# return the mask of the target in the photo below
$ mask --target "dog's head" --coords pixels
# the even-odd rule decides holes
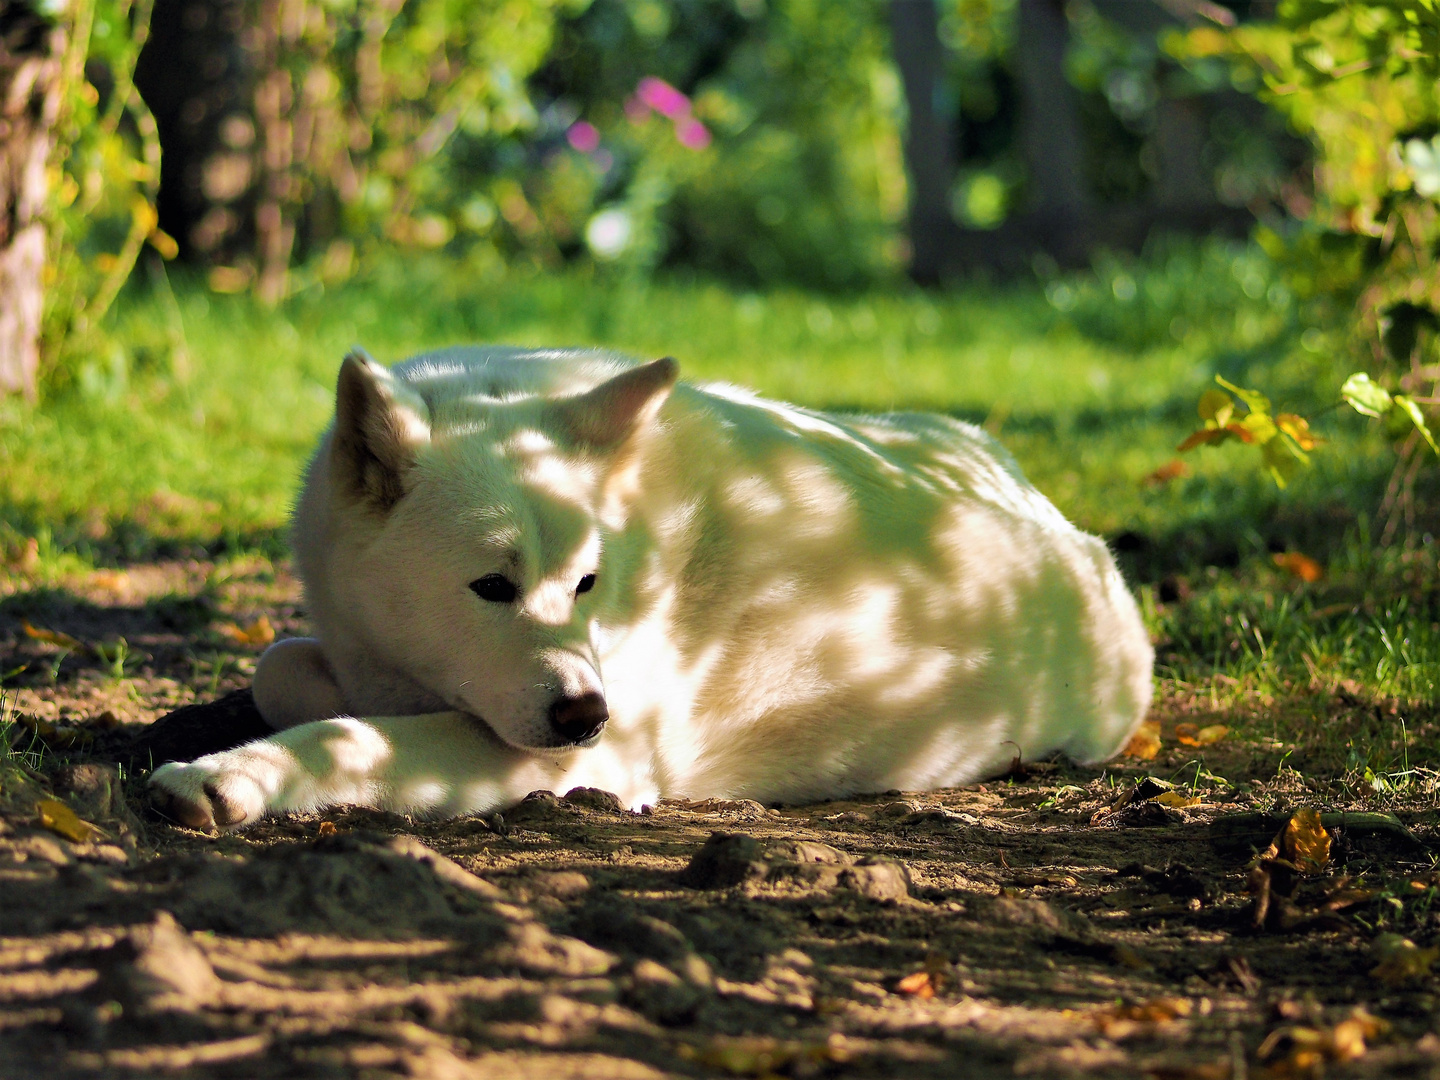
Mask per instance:
[[[624,370],[584,393],[563,397],[471,397],[435,402],[436,416],[417,390],[362,354],[351,354],[341,369],[328,465],[330,496],[351,528],[336,530],[326,574],[331,600],[366,642],[365,652],[451,707],[480,716],[503,740],[519,748],[544,749],[591,745],[599,736],[608,716],[593,634],[601,607],[615,595],[607,579],[603,532],[628,468],[675,381],[678,368],[669,358]]]

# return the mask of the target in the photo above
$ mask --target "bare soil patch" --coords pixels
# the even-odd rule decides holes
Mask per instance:
[[[41,585],[12,578],[0,591],[0,669],[10,707],[44,737],[0,781],[0,1077],[432,1077],[437,1078],[735,1076],[975,1077],[1072,1074],[1213,1078],[1440,1073],[1432,941],[1440,823],[1427,795],[1377,811],[1278,764],[1294,748],[1256,737],[1192,749],[1176,744],[1175,725],[1234,722],[1176,694],[1160,702],[1163,748],[1157,759],[1101,769],[1023,762],[1012,776],[961,790],[879,795],[810,806],[670,802],[630,815],[603,792],[538,793],[503,815],[426,823],[364,809],[275,819],[236,835],[208,836],[147,818],[140,795],[146,768],[253,736],[255,717],[243,694],[257,649],[234,637],[263,614],[280,634],[303,629],[294,579],[262,559],[144,565]],[[1290,840],[1268,847],[1306,805],[1318,809],[1329,851],[1307,863]],[[42,824],[37,803],[56,798],[102,831],[77,842]],[[1321,716],[1359,705],[1310,700]],[[69,635],[69,647],[33,632]]]

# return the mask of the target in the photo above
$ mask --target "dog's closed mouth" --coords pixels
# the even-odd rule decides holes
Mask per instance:
[[[574,741],[571,745],[577,748],[587,748],[596,745],[600,740],[607,725],[607,721],[601,721],[598,727],[594,729],[593,733],[582,739]]]
[[[501,742],[522,750],[558,750],[583,749],[595,746],[601,739],[608,724],[608,716],[601,720],[580,738],[567,738],[552,726],[551,733],[555,740],[549,743],[540,741],[521,743],[506,738],[485,717],[463,704],[455,703],[452,708],[475,722]]]

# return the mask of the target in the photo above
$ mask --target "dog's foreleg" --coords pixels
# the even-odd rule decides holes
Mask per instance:
[[[275,642],[260,657],[253,682],[253,693],[256,707],[270,727],[279,731],[312,721],[344,716],[348,711],[343,694],[317,639],[311,638],[293,638]]]
[[[448,816],[493,810],[508,805],[551,780],[545,761],[507,746],[478,719],[456,711],[413,716],[360,719],[340,718],[303,724],[241,747],[206,756],[188,764],[168,763],[155,770],[149,781],[151,803],[164,814],[190,827],[232,829],[274,812],[320,810],[342,804],[360,804],[401,813]]]

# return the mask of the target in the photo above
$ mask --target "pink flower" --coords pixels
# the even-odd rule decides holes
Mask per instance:
[[[581,120],[571,125],[566,134],[567,141],[572,148],[582,153],[591,153],[598,149],[600,142],[600,133],[594,125],[586,121]]]
[[[711,144],[711,135],[703,123],[687,116],[676,121],[676,136],[681,145],[693,151],[702,151]]]
[[[687,96],[663,80],[652,76],[648,76],[641,79],[637,86],[636,96],[641,102],[663,115],[673,120],[689,115],[691,106]]]

